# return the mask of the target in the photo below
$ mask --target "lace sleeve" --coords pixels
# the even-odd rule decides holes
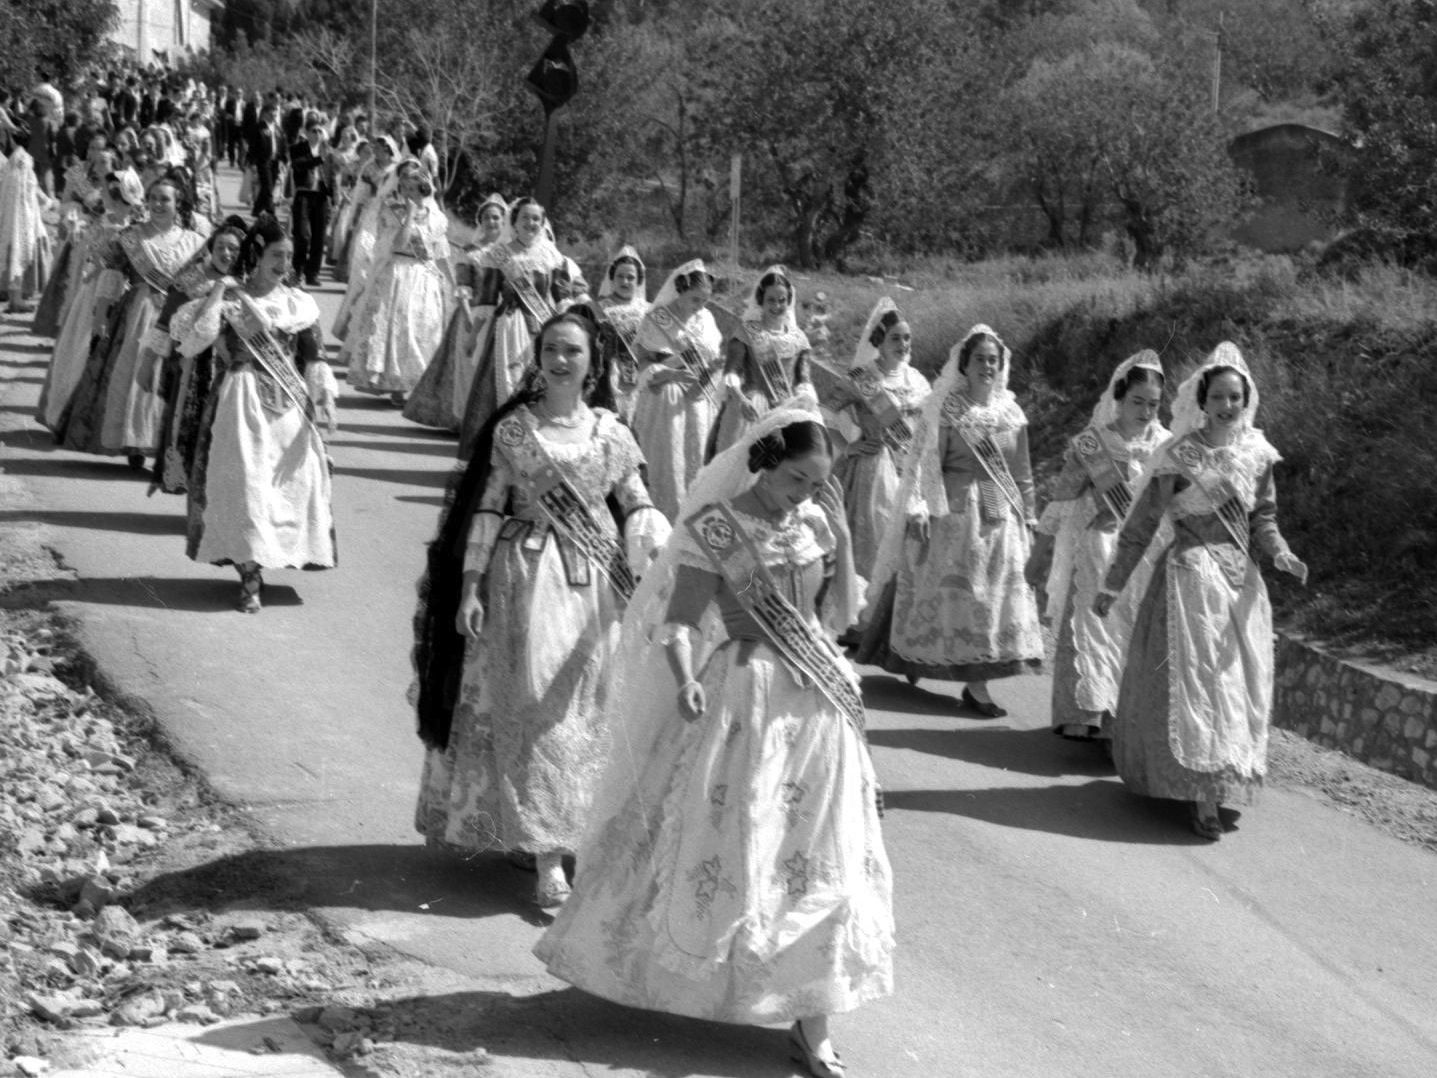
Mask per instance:
[[[221,331],[221,306],[209,306],[207,297],[184,303],[173,315],[170,325],[171,336],[176,342],[182,356],[193,357],[213,346]]]

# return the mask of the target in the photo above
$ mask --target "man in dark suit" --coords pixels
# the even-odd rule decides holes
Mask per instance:
[[[117,129],[135,122],[138,112],[139,100],[135,90],[137,83],[136,77],[132,75],[125,78],[123,87],[116,92],[111,101],[111,111]]]
[[[250,162],[256,169],[255,199],[253,211],[256,216],[262,212],[275,213],[274,190],[278,177],[278,169],[285,156],[285,149],[276,119],[276,109],[267,103],[261,111],[255,137],[250,147]]]
[[[241,148],[246,157],[247,164],[248,152],[259,135],[259,114],[261,109],[262,95],[259,91],[253,91],[249,98],[245,100],[240,113],[240,135],[242,142]]]
[[[151,80],[145,80],[144,89],[139,101],[137,116],[138,123],[141,128],[147,127],[156,122],[156,110],[158,103],[158,96],[155,85]]]
[[[323,122],[316,118],[309,121],[304,138],[294,143],[288,151],[293,188],[292,222],[293,246],[293,267],[296,275],[302,275],[307,285],[317,287],[324,251],[331,187],[328,171],[328,156]]]

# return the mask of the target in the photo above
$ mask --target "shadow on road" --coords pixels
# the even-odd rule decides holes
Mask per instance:
[[[175,610],[202,613],[231,613],[235,611],[238,579],[233,570],[216,567],[214,579],[187,577],[147,577],[89,578],[81,580],[46,582],[37,586],[49,599],[88,604]],[[293,586],[274,583],[266,578],[262,595],[264,607],[286,607],[303,605],[303,600]],[[181,545],[176,552],[177,557],[184,557]]]
[[[463,918],[482,918],[505,914],[529,915],[533,876],[509,865],[502,854],[484,854],[470,858],[433,852],[420,845],[385,845],[381,844],[253,850],[154,878],[134,893],[135,912],[149,918],[198,909],[217,911],[235,907],[289,911],[329,907]]]
[[[357,468],[338,464],[334,471],[335,475],[403,484],[407,486],[444,488],[448,479],[448,472],[429,469],[401,469]]]
[[[494,991],[455,992],[390,1000],[374,1006],[383,1024],[395,1030],[394,1044],[424,1046],[426,1063],[442,1066],[445,1073],[481,1073],[468,1066],[507,1072],[503,1059],[579,1064],[586,1073],[601,1066],[605,1072],[641,1073],[648,1078],[686,1078],[693,1075],[718,1078],[788,1078],[796,1072],[787,1062],[786,1031],[709,1022],[620,1006],[571,988],[523,996]],[[195,1039],[221,1047],[248,1046],[257,1038],[242,1025],[208,1032]],[[350,1061],[366,1074],[393,1073],[367,1067],[362,1058]],[[494,1059],[487,1067],[470,1055],[480,1048]]]
[[[186,528],[184,515],[132,512],[100,512],[41,510],[0,510],[0,526],[15,523],[32,523],[67,528],[78,528],[145,535],[165,535],[184,536]]]
[[[870,729],[867,736],[870,744],[879,747],[905,749],[1017,773],[1056,777],[1069,774],[1105,776],[1113,774],[1113,767],[1096,744],[1071,741],[1055,736],[1048,727],[1021,730],[1005,727],[939,729],[919,728],[897,729]]]
[[[345,435],[352,433],[352,429],[341,424],[337,436],[328,444],[335,448],[354,449],[390,453],[394,452],[423,454],[440,457],[454,457],[457,445],[452,441],[441,442],[421,441],[391,441],[383,442],[346,438]]]
[[[1110,842],[1164,845],[1211,845],[1189,831],[1186,803],[1140,797],[1127,791],[1119,780],[1095,780],[1080,786],[1060,785],[1045,787],[972,789],[964,790],[885,790],[885,806],[890,813],[915,812],[942,812],[1003,826]]]

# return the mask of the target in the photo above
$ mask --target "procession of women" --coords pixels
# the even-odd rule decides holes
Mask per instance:
[[[424,747],[414,825],[440,858],[498,853],[534,877],[526,898],[547,920],[533,951],[556,978],[624,1005],[731,1023],[786,1026],[788,1055],[816,1078],[847,1075],[829,1019],[894,992],[894,875],[883,841],[883,785],[868,748],[860,667],[957,687],[953,713],[985,721],[1010,713],[1009,680],[1049,669],[1053,734],[1091,744],[1135,794],[1187,803],[1191,833],[1216,842],[1264,783],[1273,678],[1273,626],[1263,572],[1308,573],[1278,530],[1275,475],[1282,457],[1260,431],[1260,387],[1235,344],[1218,341],[1196,366],[1148,352],[1110,356],[1112,375],[1045,492],[1035,484],[1027,415],[1009,384],[1015,356],[980,310],[934,373],[914,366],[915,325],[895,298],[875,292],[858,336],[841,356],[813,346],[799,320],[802,281],[779,265],[721,276],[698,257],[659,274],[632,245],[587,268],[563,251],[547,207],[521,191],[492,193],[467,213],[443,206],[433,149],[317,112],[303,126],[328,179],[295,172],[288,215],[222,216],[191,161],[138,171],[97,140],[53,196],[18,144],[0,169],[0,250],[9,302],[54,344],[37,418],[67,451],[126,459],[153,492],[185,499],[185,556],[237,574],[233,605],[262,627],[267,573],[340,568],[329,446],[341,399],[362,393],[453,439],[457,462],[427,551],[410,552],[419,584],[408,700]],[[346,289],[329,325],[307,283],[322,260]],[[316,235],[297,215],[334,194]],[[252,160],[247,195],[274,178]]]

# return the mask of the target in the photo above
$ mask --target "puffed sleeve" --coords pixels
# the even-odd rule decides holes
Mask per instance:
[[[213,346],[220,334],[222,321],[220,306],[208,306],[207,297],[190,301],[182,305],[174,314],[171,320],[171,337],[176,341],[179,352],[186,357],[196,356]]]
[[[1142,559],[1162,522],[1168,506],[1183,481],[1176,474],[1159,472],[1150,480],[1128,516],[1119,535],[1117,550],[1105,577],[1104,590],[1120,594],[1132,573]]]

